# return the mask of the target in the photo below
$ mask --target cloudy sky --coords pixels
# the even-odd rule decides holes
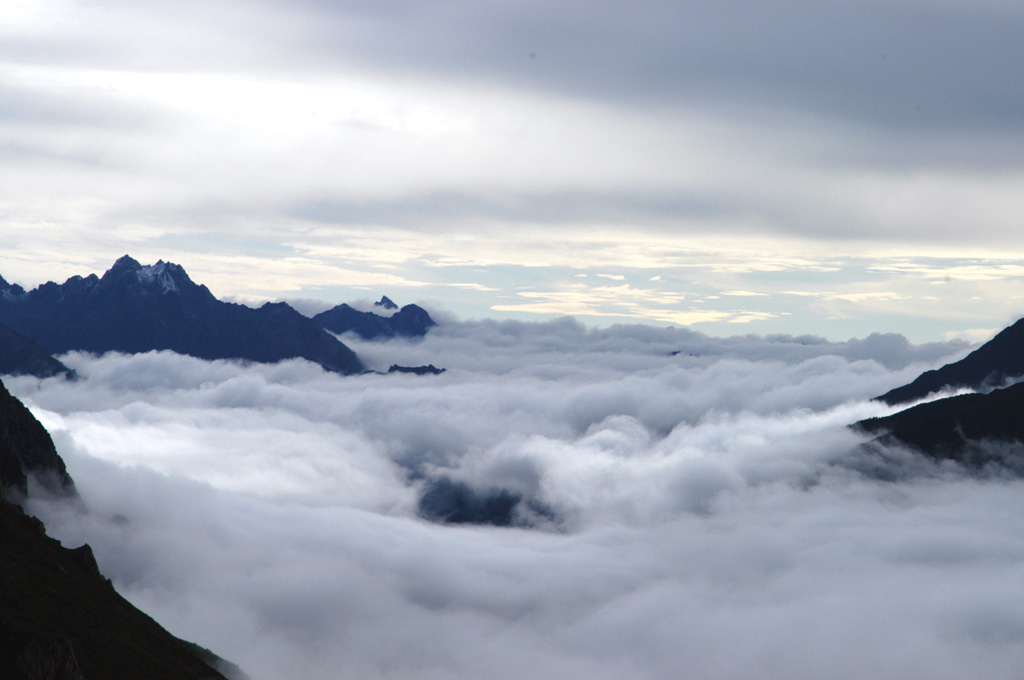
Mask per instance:
[[[146,263],[175,260],[218,295],[244,300],[312,299],[334,302],[380,295],[429,302],[465,318],[542,319],[569,313],[595,326],[623,322],[693,327],[709,333],[813,333],[840,340],[877,331],[903,333],[916,342],[983,336],[1023,314],[1024,112],[1024,9],[1019,2],[929,0],[726,2],[396,2],[8,0],[0,13],[0,275],[27,286],[103,270],[125,252]]]

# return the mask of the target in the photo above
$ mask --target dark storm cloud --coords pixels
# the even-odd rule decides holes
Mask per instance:
[[[117,9],[99,4],[73,6],[81,21],[58,36],[34,35],[5,41],[7,58],[44,63],[71,59],[81,64],[110,65],[122,62],[126,48],[137,56],[136,67],[202,70],[332,70],[352,65],[442,78],[464,78],[642,107],[681,105],[716,111],[769,124],[783,111],[909,131],[923,129],[1019,132],[1024,96],[1018,70],[1024,13],[1015,3],[963,3],[927,1],[717,3],[713,2],[533,2],[419,3],[307,2],[138,3]],[[163,50],[178,39],[178,50]]]
[[[1024,13],[1012,3],[882,2],[829,2],[715,3],[711,2],[567,3],[387,3],[309,3],[302,6],[323,24],[311,53],[323,59],[333,51],[356,57],[363,63],[424,72],[442,72],[486,80],[503,79],[518,86],[644,105],[684,105],[730,110],[732,115],[769,119],[785,109],[886,127],[991,130],[1017,130],[1024,94],[1015,65],[1020,61],[1019,35],[1024,27]]]

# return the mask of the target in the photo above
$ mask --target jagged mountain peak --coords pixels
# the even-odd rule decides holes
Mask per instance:
[[[255,309],[219,300],[204,286],[193,283],[182,266],[161,260],[144,266],[128,254],[118,259],[102,277],[72,277],[61,286],[50,281],[16,300],[8,291],[0,296],[0,322],[39,343],[49,353],[79,350],[100,353],[110,351],[133,353],[164,349],[205,359],[240,359],[263,362],[302,357],[319,364],[327,370],[345,374],[359,373],[365,368],[352,351],[318,325],[283,302]]]
[[[193,283],[183,268],[179,265],[159,260],[156,264],[140,267],[136,273],[139,281],[145,286],[159,286],[163,292],[180,292],[181,286]]]
[[[10,284],[0,275],[0,298],[5,298],[12,299],[17,298],[25,294],[25,291],[23,287],[17,284]]]
[[[135,287],[137,286],[144,290],[165,293],[179,293],[196,287],[182,266],[174,263],[158,260],[155,264],[143,265],[129,255],[124,255],[110,267],[100,280],[107,286],[112,285]]]
[[[382,299],[373,304],[375,307],[379,307],[386,310],[398,310],[398,305],[385,295],[380,298]]]
[[[142,265],[136,260],[129,255],[125,254],[116,260],[108,271],[108,273],[121,270],[138,270]]]
[[[375,307],[387,309],[385,313],[366,312],[360,311],[345,303],[340,304],[311,318],[332,333],[354,332],[364,339],[403,337],[421,337],[436,324],[424,309],[414,304],[405,305],[398,310],[388,309],[380,303],[386,301],[397,307],[391,300],[384,296],[380,302],[375,303]]]

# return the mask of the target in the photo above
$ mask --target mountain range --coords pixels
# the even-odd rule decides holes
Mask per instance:
[[[374,306],[383,313],[359,311],[344,303],[308,319],[286,303],[266,303],[258,308],[218,300],[205,286],[194,283],[180,265],[162,261],[144,266],[126,254],[101,276],[73,276],[60,285],[51,281],[29,291],[0,277],[0,375],[28,374],[43,378],[58,375],[74,378],[74,373],[52,355],[74,350],[98,353],[113,351],[128,353],[169,350],[203,359],[238,359],[267,363],[301,357],[339,374],[356,374],[367,370],[355,353],[334,335],[353,331],[365,340],[422,336],[436,324],[424,308],[411,304],[400,308],[384,295]]]
[[[72,277],[62,284],[48,282],[29,292],[0,279],[0,322],[53,354],[76,350],[98,353],[113,351],[133,353],[155,350],[169,350],[204,359],[240,359],[258,362],[272,362],[299,357],[318,363],[327,370],[343,374],[359,373],[366,369],[353,351],[317,324],[285,303],[267,303],[256,309],[219,300],[204,286],[193,283],[181,266],[161,261],[146,267],[125,254],[102,276]]]

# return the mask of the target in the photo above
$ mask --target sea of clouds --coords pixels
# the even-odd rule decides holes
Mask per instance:
[[[169,353],[62,357],[81,380],[4,379],[49,429],[82,495],[83,505],[35,500],[31,508],[65,544],[91,543],[103,571],[123,594],[179,636],[196,641],[238,664],[256,680],[367,678],[1017,678],[1024,663],[1024,482],[1011,478],[975,477],[935,466],[893,482],[866,476],[843,462],[863,438],[845,425],[888,410],[869,399],[967,351],[961,344],[909,345],[901,336],[883,335],[836,344],[809,337],[708,337],[692,331],[634,326],[592,329],[567,319],[546,323],[448,321],[421,341],[348,342],[372,368],[433,363],[448,370],[441,375],[333,375],[303,360],[271,365],[206,362]],[[521,499],[514,528],[440,524],[419,517],[418,498],[441,478],[485,494],[500,489]]]

